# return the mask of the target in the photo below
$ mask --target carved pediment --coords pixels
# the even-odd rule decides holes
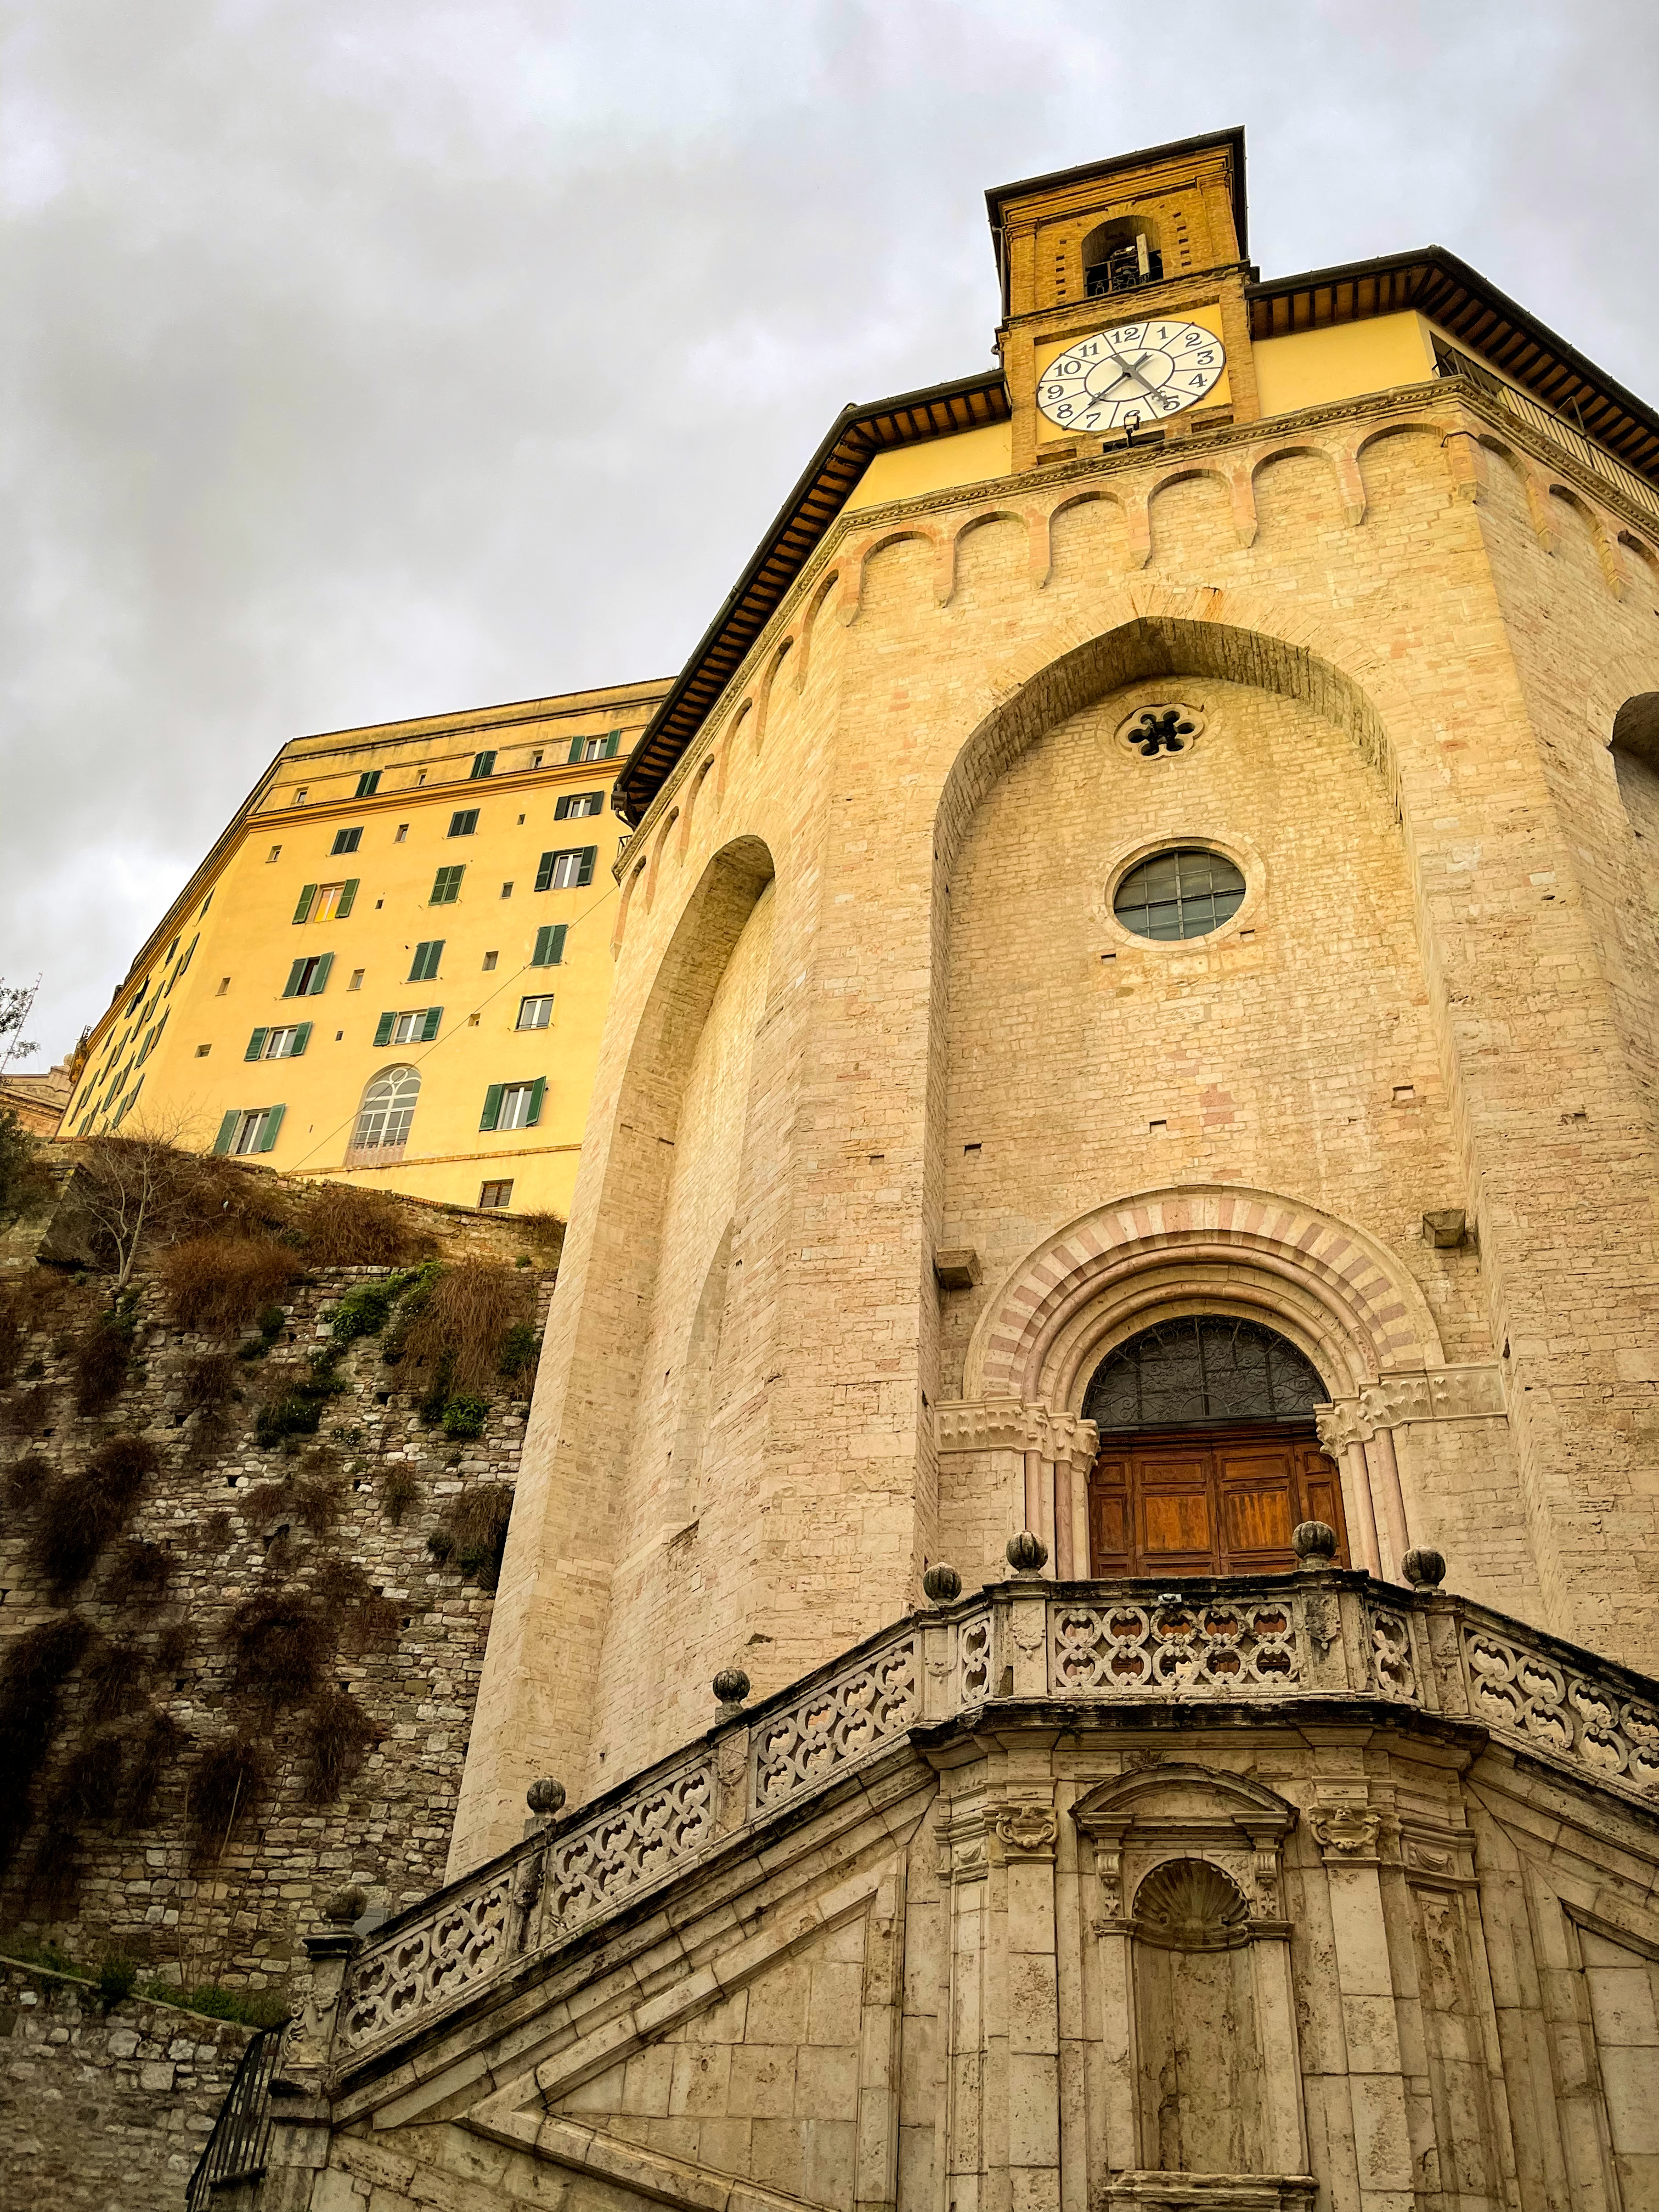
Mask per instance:
[[[1139,1841],[1161,1835],[1193,1837],[1207,1828],[1234,1842],[1243,1837],[1261,1845],[1279,1843],[1297,1822],[1296,1808],[1264,1785],[1238,1775],[1191,1765],[1174,1763],[1138,1769],[1097,1787],[1072,1807],[1073,1821],[1087,1835],[1122,1838],[1133,1831]]]

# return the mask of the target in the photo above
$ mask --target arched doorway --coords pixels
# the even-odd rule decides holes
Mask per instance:
[[[1340,1564],[1349,1563],[1338,1470],[1319,1447],[1312,1412],[1331,1395],[1308,1357],[1289,1340],[1260,1324],[1227,1316],[1198,1315],[1163,1321],[1117,1345],[1096,1367],[1085,1394],[1081,1413],[1098,1426],[1101,1448],[1089,1475],[1091,1575],[1224,1575],[1279,1571],[1295,1565],[1290,1534],[1298,1521],[1318,1518],[1336,1529]]]

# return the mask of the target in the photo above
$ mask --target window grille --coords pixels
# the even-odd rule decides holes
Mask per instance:
[[[1245,879],[1235,865],[1218,854],[1204,848],[1177,848],[1156,854],[1131,869],[1119,883],[1114,898],[1114,913],[1124,927],[1138,936],[1154,940],[1185,939],[1212,933],[1237,911],[1246,891]]]
[[[1148,1328],[1117,1347],[1097,1367],[1084,1397],[1083,1415],[1107,1432],[1164,1427],[1195,1427],[1209,1423],[1304,1419],[1330,1395],[1310,1361],[1285,1339],[1261,1325],[1223,1316],[1186,1316]]]

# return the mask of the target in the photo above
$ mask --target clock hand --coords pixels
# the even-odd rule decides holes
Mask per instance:
[[[1139,374],[1140,365],[1150,356],[1146,351],[1132,364],[1126,362],[1114,349],[1109,349],[1112,361],[1115,363],[1124,377],[1139,386],[1142,392],[1149,398],[1154,396],[1154,390]]]

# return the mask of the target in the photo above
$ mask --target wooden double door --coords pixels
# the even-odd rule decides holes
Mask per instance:
[[[1233,1427],[1109,1437],[1094,1463],[1090,1478],[1091,1572],[1095,1577],[1260,1574],[1295,1566],[1290,1534],[1299,1521],[1322,1520],[1338,1534],[1338,1565],[1349,1564],[1338,1469],[1321,1449],[1312,1424],[1261,1423]]]

